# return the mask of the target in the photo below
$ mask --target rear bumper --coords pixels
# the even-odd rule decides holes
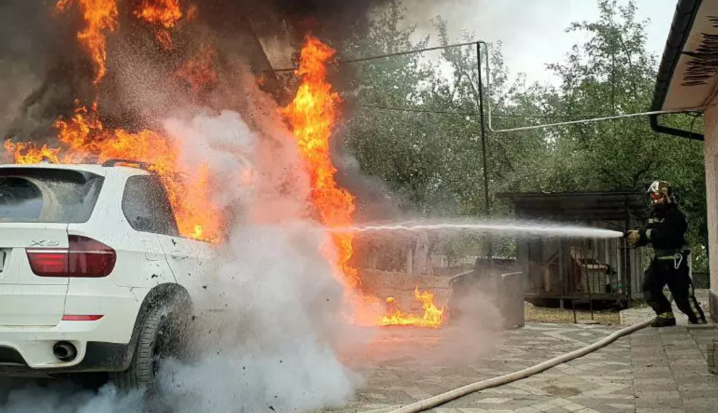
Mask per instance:
[[[130,360],[129,344],[124,344],[93,342],[85,343],[83,356],[80,362],[74,365],[69,364],[47,368],[34,368],[29,366],[19,351],[9,347],[0,347],[0,376],[19,377],[45,377],[73,373],[108,372],[118,372],[126,369]]]
[[[127,355],[141,301],[132,292],[130,288],[117,288],[109,295],[68,295],[64,314],[79,315],[103,315],[101,319],[94,321],[62,321],[52,327],[32,326],[0,326],[0,375],[14,375],[27,371],[39,370],[48,373],[104,371],[119,371],[128,362]],[[77,355],[74,360],[67,362],[59,361],[53,354],[53,346],[59,341],[71,342],[77,350]]]

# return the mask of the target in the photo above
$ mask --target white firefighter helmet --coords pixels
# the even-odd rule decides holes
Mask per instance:
[[[658,204],[662,203],[669,204],[674,203],[675,201],[673,194],[672,188],[668,182],[659,180],[657,180],[652,183],[646,193],[651,197],[651,202],[654,204]]]

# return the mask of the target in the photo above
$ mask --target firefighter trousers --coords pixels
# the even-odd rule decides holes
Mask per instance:
[[[686,259],[676,260],[654,258],[645,274],[642,287],[645,300],[652,308],[658,316],[672,318],[672,308],[670,302],[663,292],[663,288],[667,285],[677,306],[688,318],[691,323],[705,322],[705,316],[695,296],[692,281],[689,274],[689,268]]]

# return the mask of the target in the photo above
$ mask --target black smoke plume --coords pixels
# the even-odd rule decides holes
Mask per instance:
[[[123,128],[131,131],[153,126],[153,122],[178,101],[191,100],[193,104],[211,107],[219,101],[226,103],[226,96],[218,97],[217,89],[227,89],[230,81],[228,74],[234,73],[238,62],[245,63],[263,83],[265,88],[282,104],[287,101],[290,76],[279,77],[272,72],[273,65],[293,64],[305,33],[313,33],[340,50],[346,38],[367,29],[367,10],[381,0],[205,0],[192,3],[182,0],[181,5],[185,13],[192,4],[197,6],[196,19],[180,22],[172,32],[173,48],[165,51],[154,38],[155,28],[136,19],[132,12],[140,0],[118,0],[119,28],[116,33],[107,33],[108,74],[96,89],[92,83],[94,68],[88,54],[75,37],[84,25],[76,0],[69,10],[59,14],[53,0],[3,0],[0,4],[0,138],[22,141],[51,142],[55,133],[53,124],[59,117],[71,117],[76,101],[89,106],[97,97],[102,121],[106,128]],[[218,77],[217,83],[198,91],[179,81],[169,82],[189,59],[196,58],[204,46],[216,50],[212,63]],[[150,97],[146,90],[158,89]],[[269,49],[275,49],[271,60]]]

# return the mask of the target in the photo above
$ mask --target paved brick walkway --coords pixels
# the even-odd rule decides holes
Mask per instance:
[[[708,373],[705,359],[707,342],[718,337],[718,330],[713,325],[691,328],[684,326],[662,329],[645,329],[594,353],[523,380],[470,395],[433,410],[438,413],[579,412],[695,413],[718,412],[718,378]],[[450,349],[454,357],[449,364],[436,358],[442,347],[458,342],[456,332],[408,330],[387,331],[375,344],[371,355],[377,366],[363,373],[369,378],[352,403],[336,412],[379,413],[477,381],[497,376],[521,369],[591,343],[615,331],[618,327],[576,325],[530,324],[524,328],[506,332],[496,350],[485,349],[480,358],[458,364],[463,351],[471,359],[470,347]],[[479,336],[476,347],[485,345]]]

